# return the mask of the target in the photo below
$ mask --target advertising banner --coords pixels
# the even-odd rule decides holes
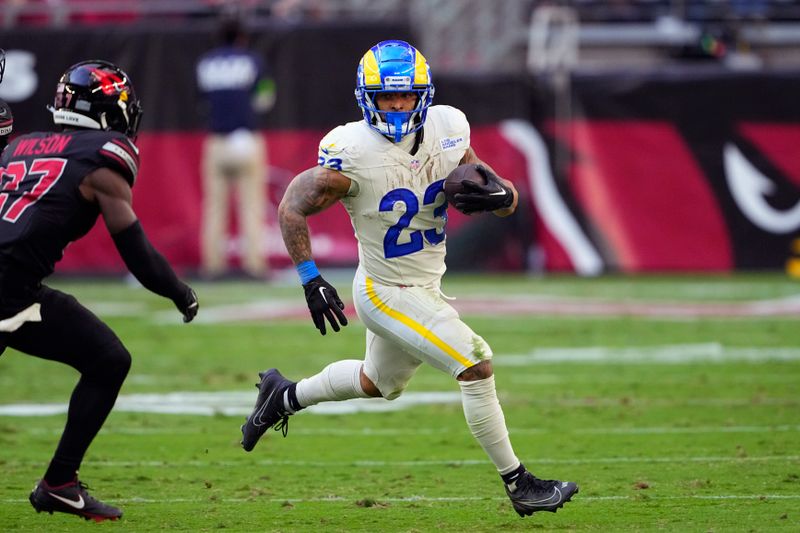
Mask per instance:
[[[432,64],[437,103],[462,108],[472,124],[472,147],[503,177],[513,180],[520,193],[520,207],[515,215],[504,220],[490,215],[467,217],[451,208],[447,231],[449,268],[456,270],[566,271],[587,275],[612,272],[715,271],[781,269],[800,251],[800,109],[800,72],[731,73],[711,64],[656,72],[572,74],[568,91],[552,89],[547,81],[521,74],[438,75]],[[70,64],[95,57],[116,62],[130,73],[145,109],[138,142],[142,162],[134,193],[134,206],[152,240],[179,269],[192,274],[199,267],[202,194],[200,164],[207,117],[195,85],[196,58],[215,44],[213,24],[173,25],[165,22],[162,26],[76,29],[31,28],[5,31],[0,44],[8,53],[6,76],[0,95],[12,105],[17,133],[54,128],[45,106],[51,104],[58,76]],[[316,164],[317,143],[332,127],[362,118],[353,96],[357,63],[366,48],[386,38],[414,39],[404,25],[333,26],[273,24],[252,29],[252,46],[270,65],[277,84],[277,105],[257,122],[268,142],[270,180],[264,252],[276,268],[290,265],[276,221],[276,208],[288,183],[299,172]],[[357,260],[356,242],[345,211],[337,206],[310,219],[315,258],[322,265],[353,265]],[[125,269],[101,223],[84,239],[71,246],[57,269],[75,273],[119,273]],[[234,219],[227,251],[233,265],[238,261],[239,243]]]

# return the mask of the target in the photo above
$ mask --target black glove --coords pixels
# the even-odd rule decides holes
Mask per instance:
[[[303,285],[305,296],[315,327],[319,330],[322,335],[326,334],[325,317],[327,319],[334,331],[338,332],[340,329],[339,323],[343,326],[348,324],[346,317],[342,311],[345,307],[338,295],[336,289],[327,282],[319,275]]]
[[[189,286],[185,286],[185,291],[181,298],[175,299],[174,302],[176,306],[183,316],[183,322],[186,323],[191,322],[197,314],[199,308],[199,304],[197,296],[194,290]]]
[[[463,180],[461,184],[465,192],[454,195],[456,208],[463,213],[468,214],[480,212],[494,211],[498,209],[510,207],[513,203],[513,191],[502,182],[493,172],[481,165],[476,165],[475,169],[486,178],[487,185],[480,185],[471,181]]]

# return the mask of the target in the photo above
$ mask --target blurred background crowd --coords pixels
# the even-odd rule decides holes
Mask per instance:
[[[584,53],[580,56],[584,63],[609,61],[618,64],[620,60],[635,64],[671,57],[717,57],[757,53],[747,65],[767,61],[772,64],[800,64],[800,0],[492,0],[294,0],[2,0],[0,11],[3,27],[60,27],[82,25],[115,24],[145,25],[157,21],[169,20],[185,25],[235,10],[251,22],[270,20],[293,24],[308,22],[383,21],[408,22],[424,42],[421,46],[438,67],[454,70],[476,67],[487,69],[507,69],[519,66],[519,58],[526,55],[531,41],[542,24],[555,18],[565,25],[581,23],[576,29],[576,39]],[[609,58],[608,50],[626,48],[626,53]]]
[[[407,2],[398,2],[391,0],[110,0],[6,0],[7,16],[24,23],[62,24],[69,21],[94,22],[116,16],[126,21],[162,16],[166,14],[181,17],[202,17],[216,14],[235,5],[239,9],[247,10],[251,15],[292,19],[308,18],[333,20],[342,17],[356,17],[360,18],[404,16],[411,9],[419,8],[413,4],[447,4],[446,0],[411,0]],[[595,22],[650,21],[666,16],[674,16],[685,20],[702,21],[741,18],[756,20],[797,20],[799,16],[797,1],[791,0],[515,0],[522,12],[543,5],[573,6],[580,14],[582,20]],[[487,5],[486,2],[463,0],[457,2],[461,7]]]
[[[139,144],[144,162],[136,194],[144,206],[139,210],[156,243],[169,250],[172,262],[189,270],[200,270],[202,140],[209,127],[196,85],[195,65],[216,43],[220,17],[236,16],[248,31],[253,52],[267,64],[274,87],[274,107],[256,117],[253,126],[270,146],[262,254],[277,270],[289,265],[275,222],[275,208],[292,176],[315,163],[318,140],[333,126],[361,118],[352,96],[357,62],[366,49],[382,39],[407,39],[425,54],[432,69],[437,102],[463,108],[472,124],[472,144],[506,177],[515,181],[523,200],[516,216],[500,223],[452,213],[448,225],[449,268],[539,272],[564,271],[590,275],[605,272],[783,270],[800,276],[800,108],[800,0],[1,0],[0,5],[0,46],[8,51],[7,76],[0,93],[13,106],[18,132],[51,128],[44,105],[50,101],[56,77],[69,64],[95,55],[118,63],[132,75],[145,109]],[[335,212],[312,227],[319,262],[346,266],[356,263],[355,242],[344,212]],[[90,239],[86,248],[73,251],[62,269],[113,271],[121,266]],[[234,264],[244,259],[243,243],[231,236],[225,252]],[[167,186],[172,210],[161,208]],[[495,253],[485,254],[480,243],[491,244]]]

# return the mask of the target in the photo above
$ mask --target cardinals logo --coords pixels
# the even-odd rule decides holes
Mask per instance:
[[[100,84],[97,90],[101,90],[104,94],[109,96],[122,93],[121,96],[124,95],[123,100],[127,100],[127,81],[114,73],[100,69],[93,69],[92,72],[95,78],[98,82]]]

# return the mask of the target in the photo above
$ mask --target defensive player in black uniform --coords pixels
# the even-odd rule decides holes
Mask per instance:
[[[146,289],[172,300],[187,323],[193,319],[199,307],[195,292],[178,278],[162,255],[151,246],[132,208],[132,190],[139,162],[135,139],[142,110],[128,76],[114,64],[94,59],[73,65],[59,79],[52,114],[61,132],[27,134],[12,140],[0,159],[0,354],[7,346],[31,355],[70,364],[82,374],[71,396],[64,432],[43,479],[38,482],[29,498],[36,511],[72,513],[96,521],[119,518],[123,512],[90,496],[76,474],[85,453],[112,408],[131,364],[131,356],[113,330],[71,296],[41,284],[52,271],[67,245],[87,234],[100,214],[126,266]]]

